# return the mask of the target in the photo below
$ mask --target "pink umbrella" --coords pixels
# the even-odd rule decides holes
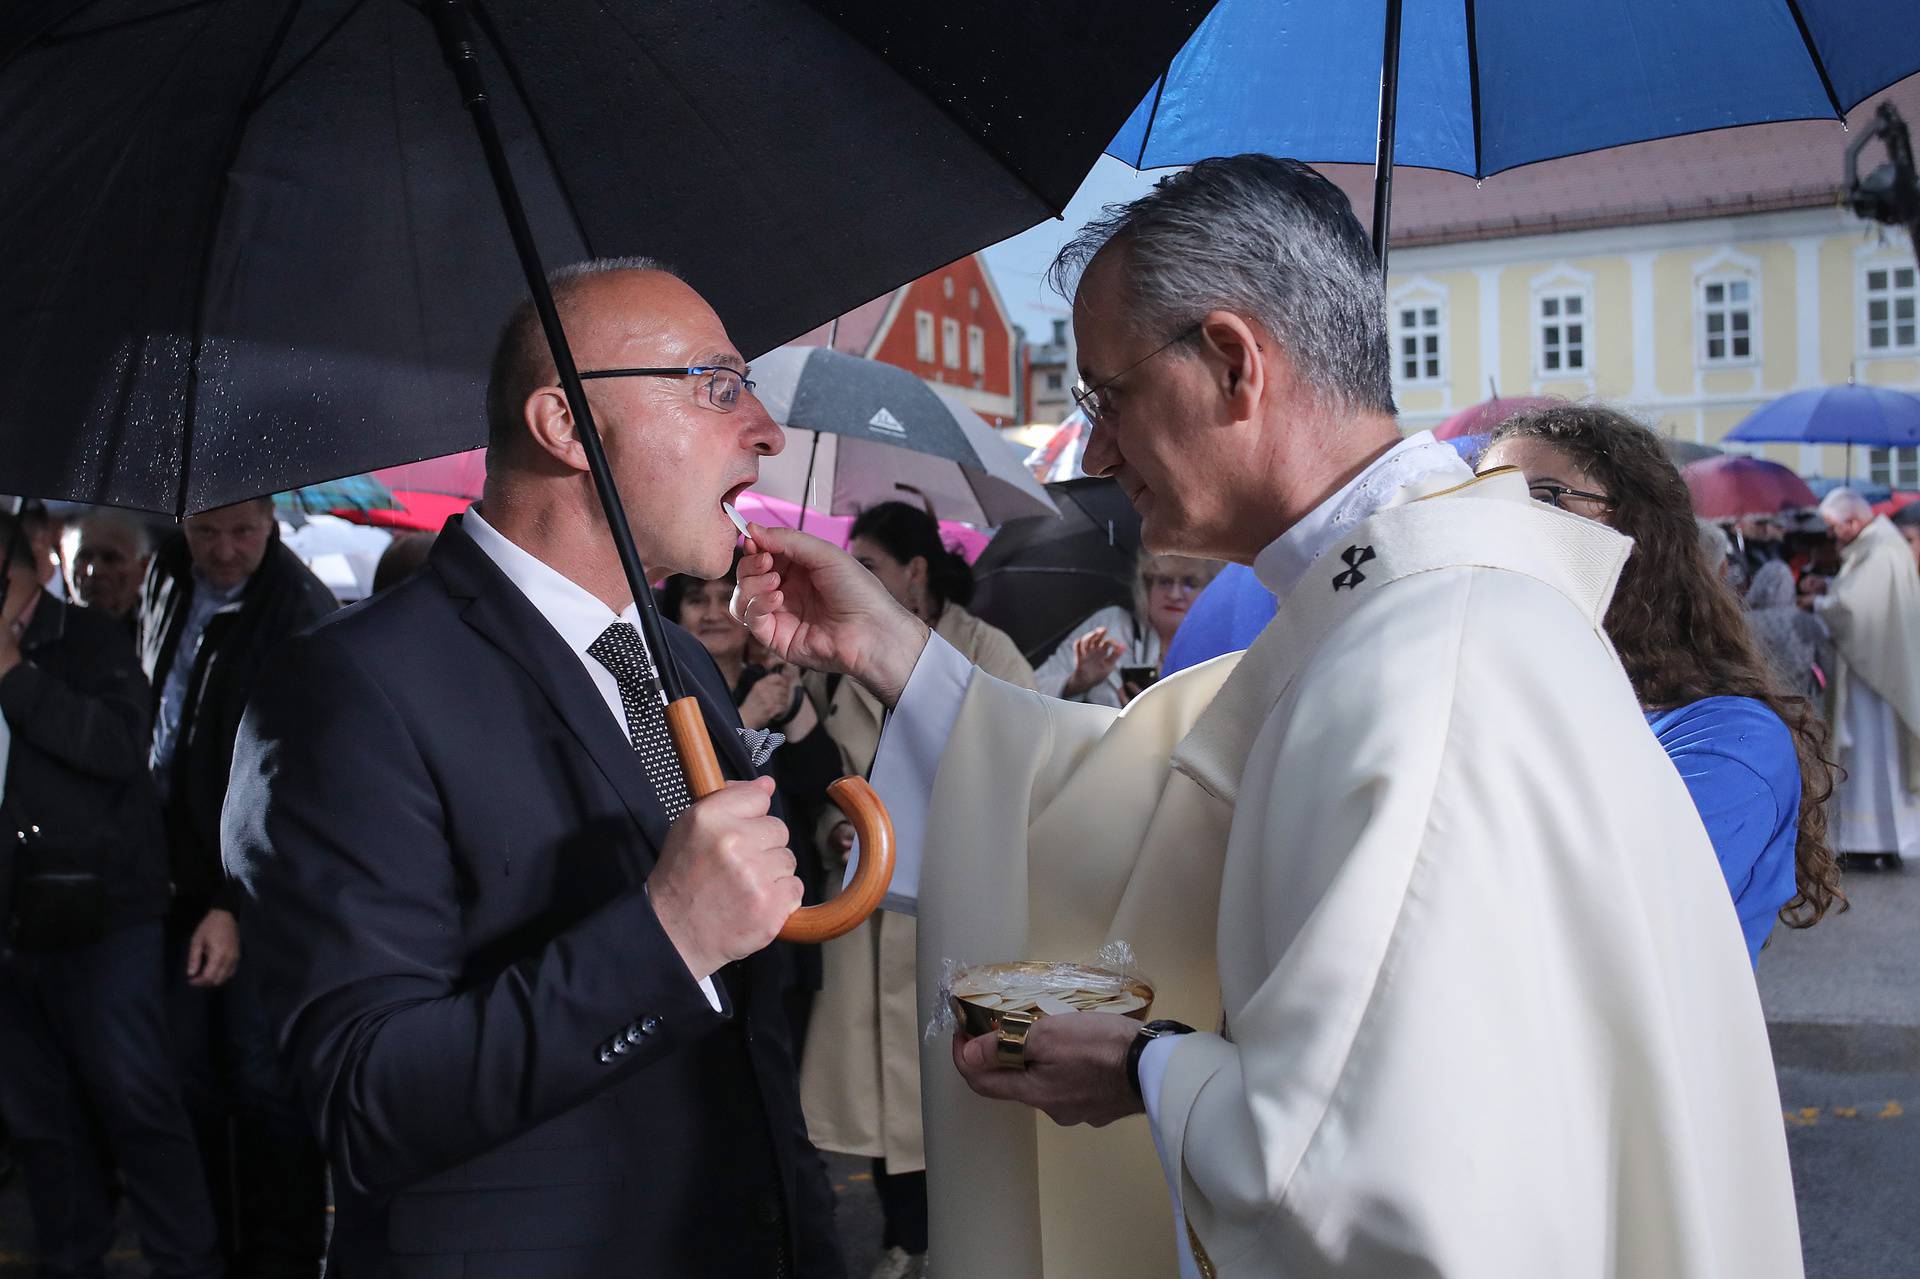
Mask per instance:
[[[1434,437],[1444,441],[1462,437],[1488,434],[1510,418],[1526,411],[1552,406],[1564,402],[1556,398],[1539,396],[1503,397],[1497,396],[1456,413],[1434,428]]]
[[[485,477],[485,449],[481,448],[381,469],[372,474],[390,489],[476,499],[481,496]]]
[[[1818,500],[1804,480],[1786,466],[1770,461],[1738,455],[1719,455],[1688,464],[1680,471],[1690,492],[1696,515],[1710,519],[1734,519],[1750,515],[1762,515],[1817,506]]]
[[[336,512],[356,522],[437,531],[448,516],[458,513],[482,494],[485,477],[485,449],[475,450],[382,469],[374,474],[392,490],[402,509],[389,512]],[[748,491],[738,504],[743,516],[770,526],[798,527],[801,507],[792,502]],[[944,540],[972,563],[990,540],[986,534],[966,524],[942,520],[940,527]],[[806,530],[845,547],[854,517],[830,516],[809,509],[805,523]]]
[[[798,527],[801,507],[795,503],[749,491],[741,497],[737,507],[744,517],[771,527]],[[972,564],[990,540],[987,534],[968,525],[953,521],[939,521],[943,541]],[[806,512],[805,531],[844,547],[856,517],[826,515],[810,509]]]

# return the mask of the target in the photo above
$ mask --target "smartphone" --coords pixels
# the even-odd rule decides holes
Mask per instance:
[[[1130,685],[1140,689],[1144,689],[1156,682],[1159,677],[1159,667],[1154,665],[1124,665],[1119,668],[1120,679],[1123,686]]]

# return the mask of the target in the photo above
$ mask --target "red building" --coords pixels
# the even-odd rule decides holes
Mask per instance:
[[[840,317],[834,348],[898,366],[945,390],[997,427],[1016,423],[1015,367],[1018,354],[1018,337],[984,262],[977,253],[936,270]],[[795,340],[794,345],[827,345],[831,326],[823,326]]]

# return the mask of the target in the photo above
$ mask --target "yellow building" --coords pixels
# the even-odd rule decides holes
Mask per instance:
[[[1619,403],[1673,437],[1712,445],[1762,403],[1792,391],[1853,380],[1920,393],[1920,268],[1906,232],[1858,220],[1841,205],[1845,149],[1854,138],[1837,123],[1800,122],[1692,135],[1531,166],[1477,183],[1451,175],[1409,170],[1396,174],[1388,293],[1397,400],[1407,429],[1430,427],[1490,395],[1554,395]],[[1850,473],[1904,488],[1920,487],[1920,450],[1855,449]],[[1745,448],[1809,475],[1846,476],[1850,460],[1839,446],[1769,445]],[[1370,174],[1358,168],[1328,167],[1368,221]],[[1920,132],[1920,76],[1884,94]],[[1850,127],[1864,128],[1879,98],[1852,114]],[[1861,157],[1865,169],[1885,158],[1877,143]]]

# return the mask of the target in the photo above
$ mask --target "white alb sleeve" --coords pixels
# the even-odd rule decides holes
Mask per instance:
[[[882,908],[909,915],[917,911],[917,894],[931,793],[945,745],[956,722],[975,668],[951,644],[936,633],[930,636],[878,745],[871,781],[892,819],[897,856],[890,888]],[[850,882],[858,864],[858,844],[849,856],[847,877]]]
[[[1159,1116],[1160,1093],[1171,1054],[1185,1036],[1169,1036],[1157,1039],[1147,1045],[1141,1054],[1138,1076],[1149,1123],[1174,1209],[1177,1254],[1179,1259],[1181,1279],[1200,1279],[1198,1267],[1189,1243],[1179,1189],[1181,1172],[1179,1151],[1169,1151],[1162,1141]]]

